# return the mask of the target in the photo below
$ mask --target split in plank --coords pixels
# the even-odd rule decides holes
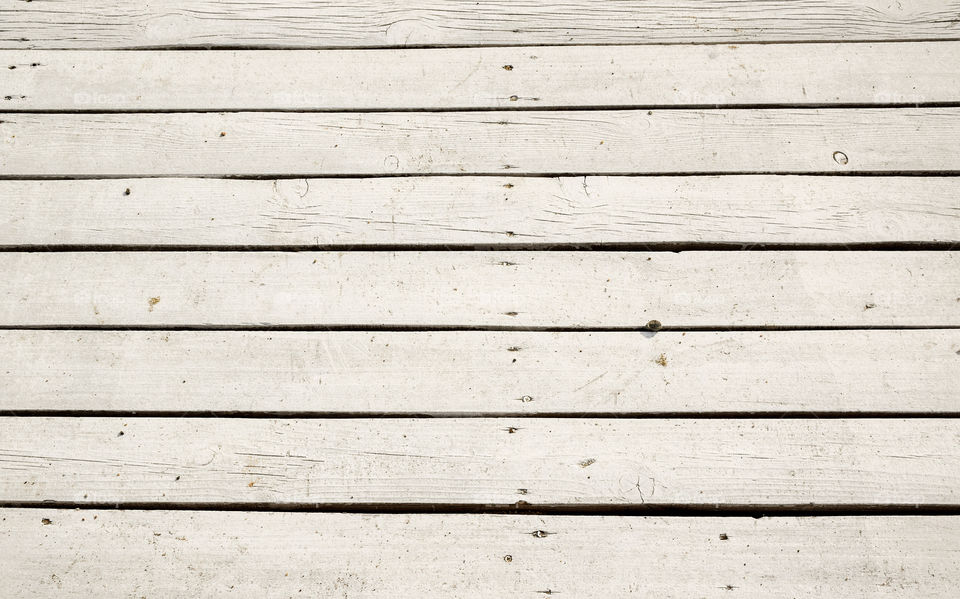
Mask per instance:
[[[877,108],[869,109],[762,109],[570,111],[335,113],[148,113],[68,114],[0,113],[0,176],[229,176],[471,174],[629,174],[883,172],[960,171],[956,140],[960,138],[960,108]]]
[[[870,43],[755,45],[678,45],[380,50],[276,51],[0,51],[0,108],[32,110],[358,110],[696,106],[794,104],[912,104],[960,101],[960,42]]]
[[[600,43],[791,41],[822,40],[957,39],[960,35],[957,19],[960,5],[956,0],[913,0],[905,3],[882,0],[738,0],[672,0],[667,2],[588,0],[559,2],[501,0],[467,5],[440,0],[364,0],[349,3],[300,0],[242,0],[226,3],[216,0],[169,0],[159,4],[145,0],[105,0],[93,6],[82,0],[64,0],[29,4],[6,0],[0,48],[77,48],[220,47],[254,46],[283,48],[436,45],[579,44]]]
[[[856,177],[756,175],[674,177],[400,177],[255,180],[154,178],[134,179],[0,181],[0,246],[70,246],[222,247],[333,246],[415,245],[648,244],[719,243],[745,244],[861,244],[895,242],[960,242],[960,177]]]
[[[960,326],[960,254],[951,251],[641,252],[489,252],[483,251],[405,252],[4,252],[0,253],[0,326],[375,326],[636,327],[656,321],[667,327]]]
[[[48,501],[75,504],[263,505],[297,507],[320,505],[508,505],[673,506],[954,506],[960,503],[960,419],[614,419],[528,418],[316,419],[40,417],[1,417],[0,426],[0,502],[38,505]]]
[[[0,331],[0,389],[0,410],[20,414],[31,411],[241,413],[486,415],[842,412],[955,413],[960,392],[960,330],[719,332],[582,333],[449,331],[445,332],[37,331]]]
[[[147,589],[161,596],[197,596],[220,595],[262,597],[267,586],[271,596],[296,596],[304,589],[317,596],[426,597],[540,596],[544,594],[602,599],[621,596],[727,598],[733,591],[743,596],[830,596],[867,599],[887,589],[898,597],[953,599],[960,580],[960,519],[954,517],[686,518],[477,515],[380,515],[309,513],[8,509],[0,511],[0,572],[11,595],[37,597],[116,595],[135,596]]]

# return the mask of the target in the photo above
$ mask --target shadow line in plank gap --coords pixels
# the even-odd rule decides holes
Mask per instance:
[[[126,331],[209,331],[272,332],[276,331],[307,332],[442,332],[473,331],[538,332],[573,333],[634,332],[652,336],[662,332],[755,332],[778,331],[859,331],[882,330],[960,330],[960,325],[876,325],[872,326],[856,325],[844,326],[840,325],[738,326],[676,326],[662,325],[655,330],[643,325],[614,327],[510,326],[476,325],[376,325],[353,324],[341,325],[304,324],[288,325],[279,324],[233,325],[199,324],[191,325],[84,325],[66,324],[54,325],[6,324],[0,326],[0,330]]]
[[[358,503],[329,504],[319,503],[274,503],[121,502],[18,501],[14,502],[0,502],[0,509],[37,509],[38,511],[55,509],[88,510],[132,510],[169,511],[180,510],[205,511],[335,513],[390,514],[474,514],[480,515],[499,514],[523,515],[592,516],[743,517],[759,518],[770,517],[879,516],[960,516],[960,505],[896,504],[854,504],[848,505],[826,504],[758,505],[740,504],[701,505],[693,504],[656,504],[596,505],[565,504],[555,505],[533,505],[522,502],[514,504],[460,504]]]
[[[38,245],[0,245],[0,251],[22,253],[90,252],[183,252],[187,251],[208,252],[386,252],[462,252],[466,251],[499,252],[558,252],[581,251],[601,252],[605,251],[681,253],[685,251],[721,251],[725,252],[762,251],[950,251],[960,248],[960,239],[952,241],[904,241],[825,243],[684,242],[662,242],[640,243],[635,242],[583,243],[570,242],[560,243],[504,243],[396,244],[249,245],[129,244],[60,244]]]
[[[28,51],[66,50],[81,52],[116,51],[130,52],[149,51],[195,51],[200,50],[213,51],[273,50],[338,51],[369,50],[374,51],[397,50],[513,48],[592,47],[673,46],[779,45],[816,44],[861,44],[934,43],[960,41],[960,37],[907,37],[909,38],[797,39],[744,40],[735,38],[708,40],[631,42],[527,43],[465,44],[356,45],[337,45],[243,44],[168,44],[164,45],[79,47],[44,45],[36,48],[29,45],[32,40],[26,38],[0,39],[0,42],[15,42],[23,46],[6,48],[5,50]]]
[[[0,410],[0,417],[35,418],[107,418],[130,419],[171,418],[235,419],[362,420],[455,419],[562,419],[629,420],[678,419],[691,420],[726,420],[739,419],[762,420],[810,420],[903,419],[912,418],[935,419],[960,419],[960,412],[891,411],[887,412],[879,411],[846,412],[842,411],[783,411],[751,412],[747,411],[681,412],[527,412],[353,412],[249,411],[117,410]]]
[[[847,109],[956,108],[960,107],[960,101],[947,102],[889,103],[864,102],[860,103],[734,103],[712,104],[645,104],[629,105],[617,104],[577,105],[499,106],[425,107],[421,108],[401,107],[356,108],[346,107],[320,108],[260,108],[206,107],[183,109],[150,108],[144,109],[30,109],[4,108],[0,113],[9,114],[73,114],[96,115],[125,114],[203,114],[207,113],[224,114],[255,113],[336,114],[403,113],[501,112],[559,112],[685,110],[748,110]]]
[[[353,179],[455,177],[535,178],[629,177],[634,178],[661,177],[712,177],[756,175],[827,177],[960,177],[960,170],[939,170],[857,171],[842,172],[830,171],[705,171],[615,172],[515,172],[506,170],[499,172],[468,172],[390,173],[240,173],[220,174],[198,173],[176,174],[101,173],[95,174],[58,174],[0,175],[0,181],[63,181],[86,180],[149,179],[205,179],[267,181],[297,179]]]

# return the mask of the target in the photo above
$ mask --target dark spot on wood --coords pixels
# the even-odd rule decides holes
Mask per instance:
[[[729,537],[728,536],[726,533],[722,533],[719,535],[719,539],[722,540],[728,540]]]
[[[516,399],[519,401],[526,403],[532,402],[534,400],[532,396],[526,395],[524,395]]]
[[[511,65],[505,65],[504,64],[503,69],[508,71],[512,71],[514,67]]]
[[[222,131],[221,131],[219,135],[221,137],[225,137],[226,135],[226,133]]]
[[[519,264],[513,262],[507,261],[501,261],[496,263],[497,265],[504,266],[515,266]]]
[[[525,488],[521,488],[517,490],[518,494],[523,495],[524,495],[528,494],[529,490]]]
[[[654,362],[663,367],[666,367],[668,363],[665,354],[661,353],[657,359]]]
[[[52,524],[52,521],[50,519],[46,518],[42,518],[40,522],[44,525],[48,525]]]
[[[503,185],[504,188],[508,188],[509,189],[514,187],[515,186],[511,183],[507,183]]]
[[[511,311],[512,312],[508,312],[502,313],[505,315],[513,317],[517,316],[520,313]]]
[[[507,351],[513,352],[517,352],[521,351],[522,348],[517,346],[512,346],[507,348]]]
[[[515,236],[515,233],[511,231],[505,231],[505,235],[509,236],[507,237],[511,237]]]
[[[509,563],[513,561],[513,559],[511,555],[505,555],[503,558],[504,561]]]
[[[513,434],[517,432],[518,428],[514,427],[511,426],[504,429],[504,430],[510,434]]]
[[[589,458],[580,462],[579,461],[580,468],[584,468],[588,467],[596,462],[596,459],[592,458]]]
[[[864,311],[875,308],[877,304],[873,303],[866,303],[864,307]]]
[[[546,537],[552,533],[547,532],[542,530],[536,530],[531,533],[532,536],[536,538],[542,538]]]
[[[509,99],[511,101],[516,101],[520,98],[519,97],[515,95],[511,95]]]
[[[657,320],[650,320],[646,325],[647,330],[656,331],[662,329],[662,323]]]
[[[128,196],[131,195],[131,190],[130,188],[126,188],[123,193],[124,196]]]
[[[11,65],[7,68],[14,71],[17,67],[14,65]]]
[[[124,436],[124,432],[123,431],[119,431],[121,432],[118,432],[117,437],[121,437]]]
[[[175,481],[179,481],[181,477],[182,476],[178,475],[175,477]]]

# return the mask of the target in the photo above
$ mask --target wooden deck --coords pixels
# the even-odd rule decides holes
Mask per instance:
[[[391,1],[340,3],[301,1],[0,1],[0,577],[10,597],[714,597],[956,597],[960,581],[960,1],[750,0]]]

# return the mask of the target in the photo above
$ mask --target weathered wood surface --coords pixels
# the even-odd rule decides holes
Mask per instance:
[[[960,108],[877,108],[873,109],[756,109],[573,111],[334,113],[216,113],[56,114],[0,113],[0,176],[275,175],[534,174],[768,173],[960,171],[956,141],[960,136]]]
[[[54,331],[0,331],[0,409],[16,415],[25,411],[234,412],[475,415],[480,414],[570,414],[850,412],[956,413],[960,394],[960,330],[881,331],[823,331],[604,333],[490,332],[472,331],[428,332]]]
[[[321,504],[419,504],[510,505],[522,501],[532,505],[802,506],[817,505],[957,505],[960,501],[960,419],[618,419],[522,418],[328,419],[1,417],[0,426],[0,502],[219,504],[259,504],[298,506]]]
[[[250,180],[206,179],[0,180],[0,246],[103,245],[144,246],[333,246],[494,244],[508,246],[530,244],[681,243],[791,244],[915,242],[960,242],[960,177],[836,177],[764,175],[732,175],[699,177],[431,177]]]
[[[191,325],[437,326],[642,327],[655,320],[667,327],[796,326],[955,326],[960,324],[960,271],[957,251],[652,252],[267,252],[0,252],[0,326],[95,325],[126,326]]]
[[[560,596],[608,598],[628,595],[643,597],[878,597],[953,598],[960,580],[960,519],[954,517],[694,518],[521,516],[505,515],[388,515],[159,511],[10,509],[0,511],[0,568],[5,574],[5,589],[14,596],[193,596],[457,597]]]
[[[905,3],[886,0],[783,0],[773,1],[673,0],[668,2],[577,0],[560,3],[534,0],[464,3],[439,0],[364,0],[357,2],[309,2],[305,0],[282,0],[222,2],[214,0],[173,0],[162,2],[108,0],[92,6],[82,0],[26,3],[4,0],[0,47],[89,48],[244,46],[281,47],[322,47],[603,43],[882,39],[957,39],[960,35],[957,19],[960,4],[954,0],[913,0]]]
[[[0,109],[57,110],[359,110],[507,108],[628,107],[793,104],[913,104],[957,101],[960,88],[960,42],[871,43],[754,45],[678,45],[378,50],[278,51],[0,51]]]

